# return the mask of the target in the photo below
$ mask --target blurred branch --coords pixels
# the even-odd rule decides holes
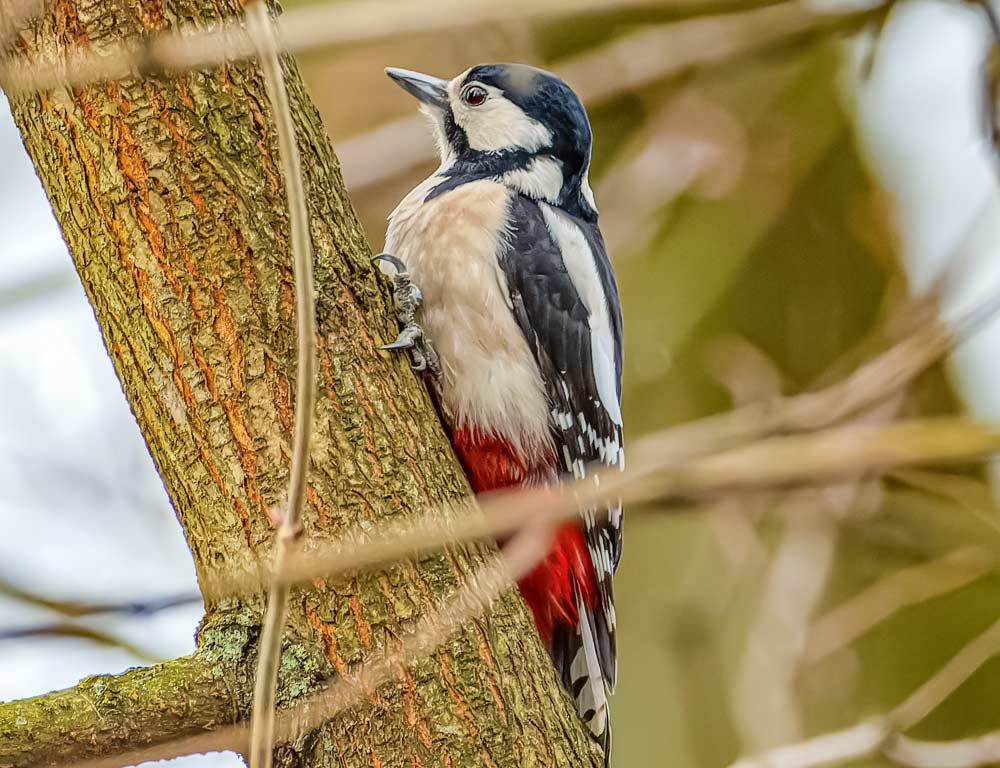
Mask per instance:
[[[15,36],[19,32],[34,18],[40,15],[44,11],[48,0],[6,0],[0,8],[0,53],[6,50]]]
[[[774,748],[756,756],[743,758],[731,764],[730,768],[818,768],[869,756],[879,750],[887,738],[887,727],[882,719],[870,719],[846,729],[829,733],[797,743]]]
[[[69,270],[59,270],[28,277],[17,282],[0,286],[0,311],[14,308],[28,302],[34,301],[48,296],[71,285],[75,282],[73,272]]]
[[[1000,734],[992,734],[973,740],[945,743],[919,742],[906,738],[902,733],[917,724],[949,697],[985,663],[1000,653],[1000,620],[966,645],[928,680],[887,715],[865,721],[851,728],[767,751],[753,757],[744,758],[732,764],[731,768],[811,768],[847,762],[882,752],[887,757],[907,765],[962,768],[978,765],[991,754],[995,757]],[[951,762],[937,763],[934,757],[948,757]]]
[[[997,565],[997,558],[981,548],[966,547],[952,552],[934,561],[896,572],[834,608],[813,623],[803,661],[810,666],[854,642],[873,628],[907,607],[927,601],[972,583],[992,571]]]
[[[251,768],[271,768],[274,738],[274,722],[283,630],[286,619],[290,587],[284,576],[288,563],[300,549],[303,530],[301,519],[306,493],[310,441],[316,393],[316,323],[312,249],[308,211],[294,124],[278,53],[276,31],[265,0],[254,0],[245,7],[247,27],[260,61],[277,135],[288,209],[297,321],[296,394],[293,446],[287,506],[284,510],[277,530],[272,578],[260,640],[252,711],[250,761]]]
[[[508,0],[502,3],[485,3],[480,0],[438,0],[434,2],[405,2],[401,0],[353,0],[311,4],[287,11],[277,22],[279,46],[289,52],[300,52],[341,44],[354,44],[396,36],[461,28],[516,18],[524,20],[574,15],[605,10],[658,5],[657,0]],[[9,95],[114,80],[157,72],[208,68],[256,56],[256,47],[239,20],[228,19],[197,27],[192,25],[144,38],[134,38],[110,45],[95,53],[75,50],[46,61],[12,62],[0,76],[0,83]]]
[[[202,601],[200,593],[194,592],[178,594],[138,601],[95,603],[73,600],[62,600],[46,596],[25,588],[10,580],[0,576],[0,594],[42,608],[53,611],[67,617],[76,618],[101,614],[122,614],[132,616],[145,616],[175,607]],[[0,630],[0,639],[4,636]]]
[[[585,101],[599,101],[699,67],[716,65],[810,33],[822,33],[858,24],[884,12],[885,0],[875,8],[821,14],[801,0],[790,0],[753,9],[699,16],[650,27],[558,64],[556,68]],[[291,53],[332,45],[354,43],[397,35],[457,28],[514,18],[529,19],[569,15],[634,6],[656,6],[655,0],[509,0],[503,3],[483,3],[478,0],[450,0],[432,3],[403,3],[396,0],[359,0],[341,3],[322,3],[288,10],[277,22],[281,46]],[[212,67],[254,56],[255,48],[243,26],[230,20],[195,29],[188,27],[122,42],[97,52],[75,50],[49,61],[12,61],[0,73],[0,84],[9,96],[153,73]],[[435,158],[433,147],[422,131],[422,119],[416,115],[383,125],[369,133],[337,144],[343,172],[349,186],[365,186]]]
[[[770,435],[822,429],[851,417],[888,399],[937,362],[954,346],[974,334],[988,323],[1000,309],[1000,294],[950,321],[931,320],[924,322],[893,346],[864,363],[840,380],[820,390],[755,402],[723,413],[677,426],[639,440],[634,449],[656,455],[676,458],[696,456]]]
[[[711,67],[757,53],[807,34],[820,34],[860,24],[884,12],[889,0],[863,10],[851,9],[836,13],[819,13],[800,0],[787,0],[773,5],[694,18],[652,26],[622,37],[596,49],[555,63],[552,68],[570,84],[585,103],[598,102],[695,69]],[[384,124],[370,132],[336,143],[345,180],[349,187],[361,187],[385,180],[416,166],[433,161],[436,155],[433,145],[425,135],[423,118],[417,114]],[[393,153],[385,153],[385,146],[393,146]]]
[[[504,537],[530,523],[554,524],[575,519],[580,509],[620,499],[634,505],[654,502],[681,505],[703,499],[805,486],[821,486],[861,476],[874,476],[894,467],[969,462],[1000,453],[1000,429],[952,418],[899,422],[884,426],[856,425],[834,427],[817,432],[762,439],[750,444],[701,458],[678,461],[677,456],[634,451],[630,467],[623,472],[601,472],[594,466],[586,480],[500,493],[479,499],[479,503],[433,510],[416,516],[406,522],[385,526],[374,538],[348,537],[325,546],[323,552],[298,555],[285,573],[291,583],[304,583],[318,577],[329,577],[435,552],[450,544]],[[203,586],[208,600],[256,591],[272,577],[268,569],[261,567],[248,574],[217,575]],[[652,512],[652,508],[633,507],[632,515]]]
[[[945,700],[977,670],[990,659],[1000,654],[1000,621],[998,621],[966,645],[936,673],[890,713],[889,719],[899,733],[905,731],[922,720]]]
[[[882,747],[882,753],[895,763],[913,768],[972,768],[983,765],[991,765],[1000,762],[1000,731],[995,731],[978,737],[952,741],[940,742],[922,741],[899,735],[891,737]]]
[[[45,637],[79,639],[90,641],[100,645],[120,648],[143,662],[154,663],[162,659],[160,654],[139,645],[115,633],[75,623],[61,622],[47,625],[4,630],[0,631],[0,640],[19,640]]]

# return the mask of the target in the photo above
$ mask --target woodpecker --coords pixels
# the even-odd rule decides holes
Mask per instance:
[[[404,330],[389,349],[414,349],[416,367],[434,370],[436,392],[451,442],[475,492],[558,481],[561,475],[583,478],[594,463],[624,468],[621,407],[622,319],[617,287],[598,223],[598,213],[588,179],[592,134],[585,108],[567,84],[551,73],[518,63],[477,65],[449,81],[392,67],[385,73],[418,100],[438,143],[441,167],[411,191],[390,215],[381,269],[396,279],[396,300]],[[612,580],[622,549],[622,508],[619,503],[607,509],[582,511],[582,521],[561,527],[546,558],[518,584],[563,684],[608,762],[611,733],[607,697],[616,684],[616,625]]]

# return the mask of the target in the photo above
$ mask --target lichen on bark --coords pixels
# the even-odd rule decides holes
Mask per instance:
[[[244,62],[212,70],[146,78],[13,99],[12,110],[55,212],[123,387],[185,532],[201,583],[220,572],[248,570],[270,551],[273,532],[265,510],[283,501],[289,470],[295,370],[294,305],[285,208],[272,124],[258,67]],[[398,329],[320,121],[292,60],[285,65],[309,200],[317,286],[320,375],[305,522],[307,548],[469,492],[425,392],[406,364],[378,350]],[[560,688],[519,598],[511,592],[484,618],[372,695],[366,705],[337,716],[319,731],[302,736],[283,757],[309,765],[577,766],[595,762],[593,750]],[[447,553],[293,593],[278,702],[287,705],[329,675],[342,674],[384,647],[443,595],[462,585],[481,558],[481,549],[451,548]],[[53,0],[50,13],[18,38],[18,54],[29,57],[77,46],[97,51],[115,38],[240,13],[236,0]],[[206,594],[207,611],[189,671],[206,665],[224,681],[230,720],[247,715],[262,601]],[[0,733],[34,734],[35,753],[11,759],[0,746],[0,765],[41,765],[37,750],[60,733],[44,727],[47,696],[28,708],[0,704]],[[68,707],[58,725],[69,729],[83,708]],[[98,740],[95,753],[113,754],[120,744]],[[128,718],[132,701],[124,696],[118,714]],[[51,695],[80,702],[80,690]]]

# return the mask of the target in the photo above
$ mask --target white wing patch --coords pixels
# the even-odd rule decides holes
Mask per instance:
[[[622,420],[616,385],[615,348],[607,302],[591,249],[579,227],[567,216],[560,211],[544,203],[539,203],[548,229],[560,250],[567,272],[588,312],[591,337],[591,349],[594,374],[601,403],[614,424],[621,426]],[[614,454],[617,461],[617,446]]]
[[[594,639],[594,629],[590,623],[588,609],[579,595],[576,602],[580,618],[579,626],[580,646],[570,666],[570,672],[573,685],[574,703],[581,717],[595,736],[602,740],[608,732],[609,708],[608,700]]]
[[[563,185],[563,171],[560,163],[555,159],[543,157],[535,157],[527,167],[505,173],[499,180],[507,186],[526,195],[532,199],[553,202],[558,199]]]

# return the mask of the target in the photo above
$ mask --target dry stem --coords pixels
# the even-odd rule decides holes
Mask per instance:
[[[277,532],[273,573],[260,644],[252,714],[250,768],[267,768],[271,766],[278,668],[290,586],[283,576],[289,562],[294,557],[302,533],[301,514],[305,498],[311,432],[315,397],[316,329],[311,243],[307,206],[293,121],[279,59],[274,27],[264,0],[254,0],[245,7],[248,30],[260,59],[277,134],[289,212],[292,260],[295,282],[297,329],[297,380],[292,462],[288,502]]]

